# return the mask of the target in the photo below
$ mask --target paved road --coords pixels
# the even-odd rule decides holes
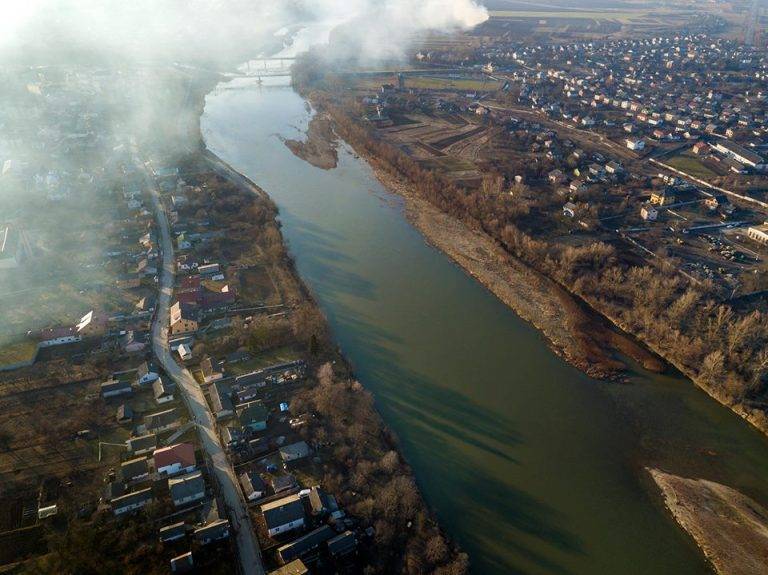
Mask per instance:
[[[237,479],[215,430],[214,419],[200,387],[190,372],[176,363],[170,352],[167,336],[169,311],[174,281],[174,257],[169,225],[154,179],[147,172],[147,181],[150,188],[159,229],[163,258],[163,264],[160,279],[160,295],[157,303],[155,320],[152,328],[153,350],[159,362],[181,390],[191,416],[196,423],[202,446],[209,456],[215,477],[228,510],[229,518],[235,529],[241,569],[243,575],[261,575],[265,573],[261,559],[261,554],[245,501],[238,486]]]

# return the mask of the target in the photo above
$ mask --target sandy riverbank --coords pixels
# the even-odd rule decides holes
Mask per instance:
[[[309,122],[305,141],[284,138],[283,142],[294,155],[321,169],[331,169],[336,167],[338,162],[337,143],[336,136],[333,131],[331,120],[324,114],[315,114]]]
[[[768,573],[768,510],[736,490],[720,484],[702,479],[689,479],[662,472],[651,468],[649,472],[661,491],[667,507],[681,527],[690,534],[720,575],[755,575]]]
[[[630,338],[613,330],[607,322],[584,308],[576,299],[554,282],[509,255],[486,235],[472,230],[459,221],[412,193],[407,185],[376,165],[375,160],[368,158],[380,182],[391,191],[405,198],[407,216],[431,244],[442,251],[487,288],[524,320],[532,324],[544,334],[552,349],[572,364],[593,377],[606,379],[618,377],[627,366],[616,356],[625,354],[652,371],[663,371],[664,363]]]

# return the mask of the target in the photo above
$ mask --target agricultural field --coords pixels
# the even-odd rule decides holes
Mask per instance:
[[[716,172],[707,166],[703,160],[690,152],[690,150],[664,159],[664,163],[698,178],[706,180],[718,176]]]

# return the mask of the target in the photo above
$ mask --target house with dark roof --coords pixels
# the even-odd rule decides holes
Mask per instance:
[[[258,473],[254,472],[245,472],[238,477],[245,496],[248,501],[254,501],[263,497],[266,493],[266,484]]]
[[[278,493],[292,489],[297,486],[297,482],[293,475],[289,474],[285,474],[271,478],[271,485],[275,493]]]
[[[120,471],[122,479],[127,482],[132,482],[146,479],[149,475],[149,470],[148,459],[145,457],[139,457],[124,462],[121,464]]]
[[[127,513],[140,509],[153,500],[152,488],[145,488],[119,497],[112,500],[111,504],[114,515],[118,516]]]
[[[268,410],[261,401],[252,401],[238,407],[238,417],[242,426],[248,428],[253,431],[261,431],[267,429]]]
[[[222,442],[226,450],[229,451],[239,447],[245,444],[245,435],[242,428],[230,425],[228,425],[221,428],[220,434]]]
[[[218,421],[230,417],[234,414],[234,406],[232,402],[232,393],[231,388],[228,384],[221,381],[215,381],[209,389],[209,396],[213,413]]]
[[[194,562],[191,550],[181,555],[174,557],[170,561],[171,572],[180,574],[191,572],[194,568]]]
[[[228,520],[224,519],[219,519],[199,528],[194,531],[194,538],[202,545],[207,545],[228,538],[230,535],[230,525]]]
[[[310,449],[306,442],[302,441],[279,448],[280,456],[284,463],[288,463],[300,459],[307,457],[310,453]]]
[[[139,455],[151,452],[157,447],[157,436],[154,434],[148,434],[142,436],[129,438],[126,442],[126,446],[128,450],[136,455]]]
[[[116,415],[117,422],[122,424],[129,423],[133,420],[134,414],[132,408],[126,404],[122,404],[117,408]]]
[[[284,532],[293,530],[304,526],[306,517],[304,505],[301,498],[297,493],[268,503],[263,504],[260,508],[265,520],[269,536],[271,537]]]
[[[184,521],[164,526],[159,531],[159,535],[160,541],[165,543],[170,542],[184,538],[186,534],[187,527]]]
[[[316,555],[321,545],[334,537],[336,533],[329,525],[323,525],[306,534],[278,548],[277,554],[283,562],[288,562],[294,559],[301,558],[310,558]]]
[[[310,513],[316,517],[323,517],[337,510],[338,506],[334,498],[319,487],[319,486],[315,486],[310,489],[308,499],[310,506]]]
[[[206,485],[200,470],[187,474],[171,478],[168,483],[171,499],[176,507],[184,506],[201,500],[205,498]]]
[[[147,432],[152,433],[158,433],[177,428],[181,425],[179,418],[179,414],[177,408],[174,408],[164,411],[146,415],[144,419],[144,422]]]
[[[339,558],[350,554],[356,549],[357,543],[354,533],[348,530],[343,533],[338,535],[337,535],[329,540],[327,544],[328,551],[333,558]]]
[[[125,395],[129,395],[133,393],[132,387],[129,381],[121,380],[117,380],[111,379],[100,384],[100,390],[101,396],[106,399],[107,398]]]
[[[199,326],[199,312],[196,307],[184,304],[177,301],[170,309],[169,321],[170,333],[172,335],[186,334],[196,332]]]
[[[219,362],[209,357],[204,357],[200,364],[201,372],[205,383],[211,383],[223,378],[223,371]]]
[[[111,481],[105,486],[104,491],[103,497],[106,502],[110,502],[114,499],[125,495],[126,489],[125,483],[122,481]]]

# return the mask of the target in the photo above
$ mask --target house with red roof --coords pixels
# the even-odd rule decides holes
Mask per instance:
[[[156,472],[161,475],[175,475],[179,473],[187,473],[196,469],[196,463],[194,445],[187,443],[181,443],[158,449],[153,452],[153,456]]]

